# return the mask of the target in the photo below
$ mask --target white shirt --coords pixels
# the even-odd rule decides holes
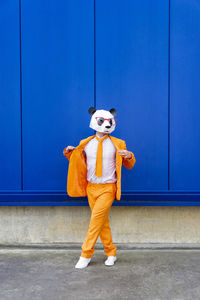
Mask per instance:
[[[102,171],[102,175],[99,179],[95,174],[96,166],[96,159],[98,143],[98,141],[95,137],[89,141],[86,145],[84,149],[85,153],[86,153],[87,167],[87,181],[94,183],[110,183],[115,182],[117,181],[116,170],[116,149],[114,145],[109,137],[104,140],[103,140],[102,144],[103,152]],[[100,138],[98,135],[97,136]]]

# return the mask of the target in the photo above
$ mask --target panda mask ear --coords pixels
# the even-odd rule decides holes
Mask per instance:
[[[88,109],[88,113],[92,116],[96,111],[97,110],[93,107],[91,107]]]
[[[116,116],[117,112],[115,108],[112,108],[108,111],[115,117]]]

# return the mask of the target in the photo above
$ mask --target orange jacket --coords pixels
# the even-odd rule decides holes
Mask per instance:
[[[69,196],[74,197],[82,197],[86,196],[86,189],[88,181],[87,180],[87,168],[86,157],[83,151],[85,146],[91,139],[95,137],[94,135],[82,140],[81,140],[79,144],[76,148],[65,155],[69,161],[68,175],[67,184],[67,192]],[[136,161],[133,153],[131,152],[132,157],[129,159],[122,157],[116,150],[116,162],[117,186],[116,199],[120,201],[121,195],[121,170],[122,164],[128,169],[132,169]],[[127,150],[125,141],[109,135],[110,138],[117,150]]]

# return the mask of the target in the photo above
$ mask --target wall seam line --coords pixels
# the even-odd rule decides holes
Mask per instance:
[[[21,125],[20,123],[21,133],[21,189],[23,192],[23,147],[22,130],[22,97],[22,55],[21,38],[22,34],[21,25],[21,0],[19,0],[19,39],[20,57],[20,119]]]
[[[170,1],[172,0],[169,0],[169,19],[168,36],[168,190],[170,190],[170,155],[171,144],[170,143],[170,135],[171,125],[170,120],[171,122],[170,108],[171,110],[170,101],[170,67],[171,63],[170,58],[171,60],[170,53],[171,43],[170,39],[171,31],[170,33],[171,25],[171,5]]]
[[[94,1],[94,106],[96,109],[96,5],[95,0]]]

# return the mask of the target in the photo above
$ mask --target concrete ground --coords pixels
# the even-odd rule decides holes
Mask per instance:
[[[86,300],[105,299],[138,299],[167,300],[200,299],[200,250],[118,250],[117,255],[118,259],[116,263],[113,267],[106,267],[104,264],[105,256],[102,250],[96,250],[91,262],[87,268],[82,270],[75,269],[74,266],[78,259],[80,254],[80,250],[39,250],[35,249],[31,250],[4,250],[0,249],[0,300],[47,300],[88,299]]]

